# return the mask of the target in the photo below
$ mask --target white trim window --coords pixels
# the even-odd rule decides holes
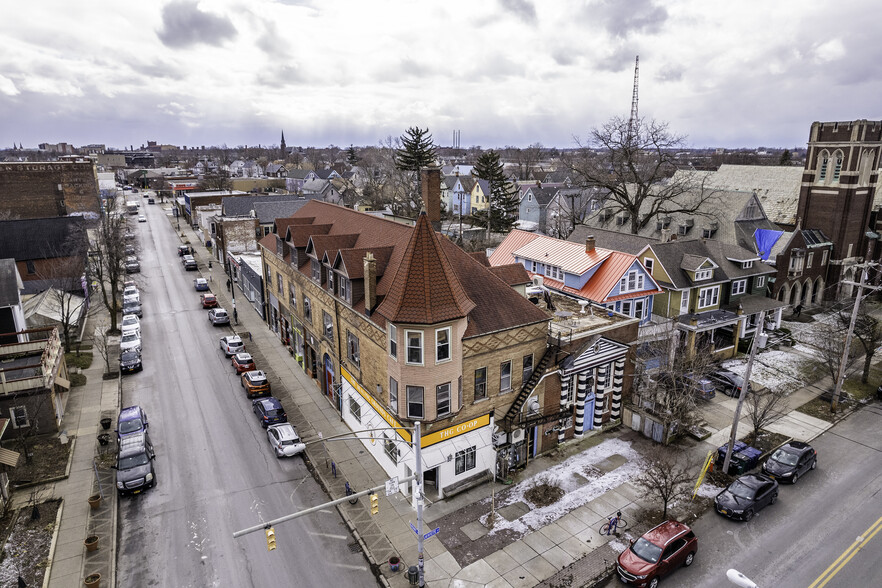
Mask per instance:
[[[15,428],[24,428],[30,426],[27,409],[27,407],[23,405],[10,407],[10,421],[14,429]]]
[[[389,327],[389,332],[388,336],[389,340],[389,355],[393,358],[397,359],[397,349],[398,345],[397,336],[397,326],[390,324]]]
[[[321,282],[321,265],[319,261],[312,259],[311,262],[311,276],[313,281],[320,284]]]
[[[408,386],[406,387],[408,407],[407,405],[408,418],[415,419],[419,418],[420,419],[424,418],[424,388],[421,386]]]
[[[333,320],[330,314],[323,310],[322,312],[323,316],[323,336],[330,341],[334,341],[334,331]]]
[[[352,417],[360,424],[362,423],[361,407],[357,400],[352,396],[348,396],[349,404],[349,410]]]
[[[406,340],[407,344],[406,355],[406,363],[412,365],[423,365],[423,331],[406,331]]]
[[[449,382],[436,386],[436,399],[437,417],[447,416],[451,411],[450,391],[451,387],[450,381]]]
[[[620,279],[619,288],[620,293],[625,293],[635,291],[639,291],[644,289],[644,274],[638,270],[631,270]]]
[[[347,357],[355,366],[360,368],[360,348],[359,339],[347,329]]]
[[[805,268],[808,269],[812,267],[812,265],[814,257],[814,252],[809,252],[807,255],[807,259],[806,261]]]
[[[441,329],[437,329],[435,334],[436,336],[436,363],[443,363],[451,360],[450,344],[451,330],[450,326]]]
[[[632,311],[632,300],[626,300],[621,302],[621,314],[628,316],[633,316]]]
[[[645,313],[646,303],[647,299],[643,298],[634,301],[634,317],[643,320],[645,317]]]
[[[699,281],[709,279],[712,277],[713,271],[712,269],[702,269],[695,272],[695,281]]]
[[[462,474],[469,470],[476,468],[476,446],[472,446],[464,450],[456,452],[455,457],[455,474],[458,475]]]
[[[685,314],[688,312],[690,297],[690,291],[686,290],[681,292],[680,305],[680,314]]]
[[[643,260],[643,264],[646,269],[649,273],[652,273],[654,263],[654,259],[650,257],[644,257]]]
[[[731,295],[735,296],[736,295],[740,295],[746,293],[747,279],[743,279],[741,280],[737,280],[732,282],[731,289]]]
[[[351,283],[349,279],[340,275],[339,280],[339,297],[349,304],[353,303],[352,302],[351,297]]]
[[[500,372],[500,391],[503,392],[511,390],[512,384],[512,377],[511,370],[512,364],[511,360],[501,363]]]
[[[748,260],[750,261],[745,261],[741,264],[742,269],[749,269],[753,267],[753,260]]]
[[[755,288],[761,288],[765,286],[766,278],[766,276],[757,276],[755,279]]]
[[[718,286],[712,286],[714,287],[703,288],[699,292],[697,303],[698,309],[714,306],[718,303],[720,287]]]
[[[389,387],[390,407],[394,415],[398,415],[398,382],[394,378],[390,377],[389,382]]]

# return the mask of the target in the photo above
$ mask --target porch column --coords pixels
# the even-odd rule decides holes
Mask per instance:
[[[560,406],[562,411],[566,407],[569,396],[570,385],[572,376],[562,377],[561,382],[561,387]],[[559,423],[558,438],[558,444],[562,444],[565,440],[565,431],[563,426],[564,422],[562,419]]]
[[[604,397],[606,393],[607,378],[609,369],[608,366],[602,366],[597,369],[597,383],[595,395],[594,422],[594,429],[601,429],[602,423]]]
[[[613,386],[611,404],[611,417],[613,420],[617,420],[621,418],[621,413],[622,395],[624,371],[625,362],[624,359],[620,359],[615,362],[614,367]]]
[[[584,424],[585,402],[587,395],[588,384],[589,376],[589,372],[582,372],[578,374],[578,380],[576,402],[576,408],[574,432],[576,437],[582,437],[584,433]]]

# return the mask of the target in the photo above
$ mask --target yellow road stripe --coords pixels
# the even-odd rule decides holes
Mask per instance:
[[[882,517],[880,517],[831,564],[808,588],[821,588],[827,584],[857,552],[865,546],[882,528]]]

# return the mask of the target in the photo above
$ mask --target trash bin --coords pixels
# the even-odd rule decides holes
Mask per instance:
[[[410,585],[417,585],[419,581],[419,572],[417,566],[410,566],[407,571],[407,578]]]

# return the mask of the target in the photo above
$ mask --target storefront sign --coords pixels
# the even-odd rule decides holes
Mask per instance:
[[[490,414],[484,415],[470,420],[424,436],[421,440],[421,447],[425,448],[438,443],[481,428],[490,424]]]

